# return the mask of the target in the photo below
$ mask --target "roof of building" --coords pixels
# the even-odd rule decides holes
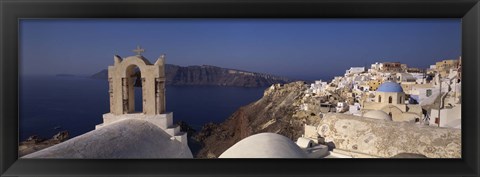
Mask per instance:
[[[299,137],[297,140],[296,144],[300,147],[303,148],[308,148],[312,146],[313,142],[311,139],[302,137]]]
[[[401,80],[402,82],[407,81],[415,81],[416,79],[412,74],[408,73],[397,73],[402,77]]]
[[[445,126],[448,127],[461,129],[461,119],[455,119],[451,121],[446,124]]]
[[[372,110],[374,111],[370,111],[364,114],[363,117],[373,118],[374,119],[389,120],[391,121],[392,119],[388,114],[383,111],[377,110]]]
[[[377,90],[377,91],[382,92],[404,92],[400,84],[394,82],[388,81],[383,83],[382,83]]]
[[[143,56],[141,55],[136,55],[134,56],[130,56],[125,58],[125,60],[132,59],[139,59],[143,61],[146,65],[152,65],[152,63],[147,59]]]
[[[145,120],[133,119],[126,119],[102,127],[53,146],[22,157],[23,158],[83,158],[92,159],[135,158],[193,158],[192,154],[188,146],[174,139],[161,128]]]
[[[427,158],[426,156],[422,154],[410,153],[400,153],[391,157],[394,158]]]
[[[238,142],[220,155],[219,158],[306,158],[307,154],[296,144],[293,141],[286,137],[278,134],[272,133],[260,133],[248,137]]]

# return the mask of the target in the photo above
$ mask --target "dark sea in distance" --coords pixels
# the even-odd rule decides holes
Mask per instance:
[[[37,135],[44,138],[50,138],[55,134],[63,130],[67,130],[71,138],[95,129],[95,125],[102,123],[102,115],[109,112],[108,84],[106,80],[93,79],[86,77],[48,76],[24,76],[20,78],[19,92],[19,140],[22,141],[32,135]],[[209,122],[221,123],[240,107],[246,105],[259,99],[263,96],[264,88],[219,87],[215,86],[166,86],[166,104],[167,112],[173,112],[173,116],[174,122],[184,121],[198,131],[201,129],[201,126]],[[141,88],[136,88],[136,110],[141,110]]]

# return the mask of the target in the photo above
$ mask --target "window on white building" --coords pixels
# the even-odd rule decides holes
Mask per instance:
[[[432,90],[430,89],[429,88],[426,92],[426,96],[429,97],[432,95]]]

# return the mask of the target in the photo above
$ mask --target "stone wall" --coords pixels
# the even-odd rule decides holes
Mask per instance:
[[[327,114],[321,120],[318,128],[318,132],[321,137],[324,137],[326,142],[333,142],[336,148],[344,150],[363,153],[381,157],[391,157],[401,153],[408,153],[421,154],[431,158],[461,158],[461,130],[456,129],[432,127],[404,122],[395,122],[365,118],[351,115],[341,114]]]

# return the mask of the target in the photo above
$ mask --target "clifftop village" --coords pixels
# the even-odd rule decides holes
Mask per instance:
[[[417,68],[410,68],[405,64],[394,62],[375,63],[368,69],[364,67],[352,67],[346,71],[344,76],[335,77],[330,84],[321,80],[312,83],[306,93],[306,97],[311,97],[319,100],[321,112],[334,112],[385,120],[400,122],[405,121],[418,124],[440,127],[461,128],[461,58],[452,60],[444,60],[436,63],[425,70]],[[304,104],[301,109],[308,110],[310,105]]]
[[[307,89],[299,107],[299,111],[313,115],[320,112],[320,118],[331,117],[341,117],[340,113],[351,118],[357,117],[370,120],[377,119],[384,123],[389,122],[402,122],[394,127],[409,127],[418,133],[422,134],[422,130],[429,128],[428,134],[434,133],[431,128],[444,128],[441,130],[461,129],[461,56],[457,59],[444,60],[435,63],[427,69],[411,68],[404,64],[396,62],[373,63],[370,68],[362,67],[352,67],[345,72],[344,76],[335,77],[330,83],[319,80],[307,86]],[[302,137],[297,141],[297,145],[307,148],[322,141],[322,145],[334,141],[352,140],[356,138],[364,138],[370,134],[370,129],[366,132],[358,133],[344,132],[342,137],[336,139],[326,133],[331,125],[317,124],[315,125],[305,124],[305,131]],[[367,144],[372,135],[363,142],[365,146],[362,150],[357,143],[345,145],[342,150],[333,151],[330,156],[357,157],[390,157],[396,153],[379,152],[380,149],[371,150],[372,146]],[[409,153],[415,157],[419,155],[423,157],[449,157],[425,151],[419,144],[411,143],[410,150],[424,153]],[[444,144],[448,147],[458,146],[453,156],[460,157],[460,135],[454,141]],[[404,128],[390,132],[372,132],[376,137],[383,133],[397,133]],[[409,151],[404,148],[396,148],[396,151]],[[396,146],[391,142],[385,146]],[[395,136],[395,141],[401,140]],[[364,129],[362,126],[357,129]],[[337,143],[336,148],[340,148]],[[336,131],[341,130],[337,127]]]
[[[399,157],[461,158],[461,58],[441,61],[427,69],[410,68],[405,64],[396,62],[374,63],[370,68],[354,67],[347,69],[344,76],[336,77],[329,83],[320,80],[306,86],[304,82],[295,82],[283,85],[275,84],[266,89],[262,98],[240,109],[236,117],[228,119],[214,131],[208,132],[209,143],[204,139],[204,151],[207,157],[232,158],[381,158]],[[191,141],[178,125],[173,124],[173,113],[166,112],[165,81],[165,55],[161,55],[153,64],[142,55],[143,49],[138,47],[134,51],[136,55],[123,58],[117,55],[113,56],[113,65],[108,67],[108,77],[110,105],[110,112],[103,114],[103,123],[96,126],[94,130],[55,145],[24,156],[21,158],[194,158],[187,141]],[[134,81],[142,82],[142,110],[135,111]],[[141,73],[141,78],[133,72],[137,67]]]

